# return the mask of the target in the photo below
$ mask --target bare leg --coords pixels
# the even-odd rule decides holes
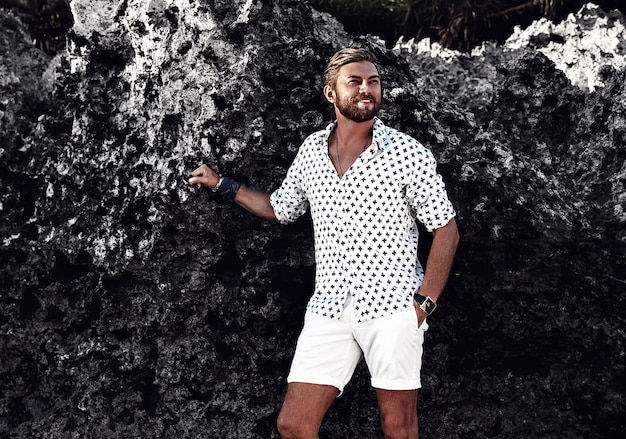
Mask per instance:
[[[382,427],[385,439],[418,439],[417,394],[417,390],[390,390],[376,389],[376,394],[378,402]]]
[[[324,416],[332,403],[335,400],[339,393],[338,389],[332,386],[306,383],[293,382],[288,385],[287,392],[279,415],[277,424],[280,436],[284,439],[317,439],[319,430]]]

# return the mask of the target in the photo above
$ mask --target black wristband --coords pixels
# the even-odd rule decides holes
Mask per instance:
[[[224,177],[222,182],[216,190],[217,194],[226,202],[233,202],[235,198],[236,194],[240,187],[240,183],[228,177]]]

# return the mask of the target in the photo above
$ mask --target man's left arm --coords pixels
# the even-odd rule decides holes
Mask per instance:
[[[426,264],[426,268],[424,278],[418,292],[420,295],[429,297],[436,302],[441,294],[447,281],[452,265],[459,240],[459,234],[455,218],[452,218],[445,226],[438,228],[433,231],[433,239]],[[419,323],[420,325],[427,316],[420,307],[416,305]]]

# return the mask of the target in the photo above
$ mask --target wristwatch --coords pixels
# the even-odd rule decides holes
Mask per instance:
[[[414,297],[417,302],[426,315],[430,316],[433,313],[437,306],[435,302],[428,296],[424,296],[418,293],[415,293]]]
[[[220,176],[218,182],[215,187],[211,188],[210,187],[211,191],[216,192],[220,187],[224,179],[225,178]]]

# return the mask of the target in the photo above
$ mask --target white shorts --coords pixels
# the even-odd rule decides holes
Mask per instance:
[[[413,390],[421,387],[420,373],[423,348],[424,332],[429,328],[425,320],[418,329],[417,313],[413,307],[392,315],[373,319],[358,324],[354,318],[350,295],[348,297],[340,320],[332,319],[307,311],[304,326],[298,340],[290,372],[287,381],[336,386],[341,395],[345,386],[350,380],[359,361],[364,357],[371,376],[371,385],[375,388],[390,390]]]

